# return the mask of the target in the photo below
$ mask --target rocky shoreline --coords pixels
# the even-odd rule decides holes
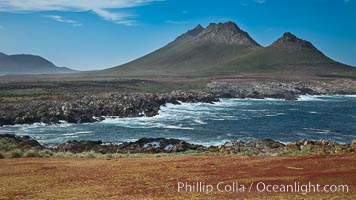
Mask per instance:
[[[104,116],[119,117],[141,117],[146,116],[151,117],[157,115],[161,107],[168,103],[177,104],[184,102],[197,103],[195,102],[211,103],[219,101],[219,98],[272,98],[290,100],[295,100],[301,95],[315,95],[356,94],[356,81],[350,80],[338,80],[329,82],[317,81],[307,81],[309,82],[296,81],[282,82],[284,81],[252,82],[243,82],[239,83],[226,81],[214,81],[207,84],[206,88],[183,91],[175,91],[168,93],[116,93],[92,95],[70,95],[45,99],[20,100],[12,101],[0,100],[0,126],[8,125],[41,123],[50,124],[55,124],[63,122],[72,123],[90,123],[105,120]]]
[[[200,153],[233,154],[252,155],[278,155],[290,152],[301,152],[311,154],[325,154],[348,153],[356,153],[356,139],[347,144],[339,144],[339,143],[327,140],[310,140],[304,139],[284,144],[280,142],[269,139],[259,139],[247,141],[239,140],[232,141],[218,146],[210,146],[208,147],[196,144],[189,143],[183,140],[159,138],[142,138],[134,142],[125,142],[120,144],[108,143],[104,143],[101,141],[80,141],[72,140],[54,147],[46,147],[34,139],[28,136],[17,136],[8,134],[0,135],[0,142],[15,145],[17,149],[24,151],[29,150],[49,150],[55,152],[68,152],[76,154],[86,152],[93,152],[103,154],[136,154],[140,153],[147,154],[168,153],[167,154],[192,151]]]

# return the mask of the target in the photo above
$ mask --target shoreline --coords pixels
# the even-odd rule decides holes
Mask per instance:
[[[245,97],[247,98],[237,97],[225,97],[217,98],[213,97],[213,100],[207,101],[184,101],[176,100],[173,102],[167,102],[159,106],[157,112],[150,116],[139,114],[141,115],[135,116],[129,116],[125,117],[115,116],[105,116],[93,117],[94,121],[88,122],[77,123],[69,122],[63,120],[59,120],[55,123],[51,122],[51,123],[40,122],[17,124],[0,124],[0,127],[22,126],[25,125],[41,125],[45,126],[70,124],[71,125],[82,124],[99,123],[109,119],[119,119],[132,118],[153,117],[158,116],[162,106],[166,106],[168,104],[176,105],[180,105],[186,103],[200,103],[213,104],[221,102],[222,99],[235,99],[244,100],[269,101],[267,100],[276,101],[315,101],[311,98],[326,97],[347,97],[356,98],[356,93],[351,93],[353,94],[324,94],[310,95],[308,94],[296,96],[294,100],[290,100],[281,98],[273,98],[269,97],[263,98],[253,98]]]
[[[123,154],[164,154],[171,155],[182,153],[212,154],[215,155],[253,155],[257,156],[262,155],[268,156],[289,155],[331,154],[348,153],[356,153],[356,139],[353,140],[346,144],[342,144],[328,140],[323,139],[319,140],[313,140],[303,139],[291,142],[286,144],[270,139],[238,140],[230,141],[220,145],[207,147],[202,145],[189,143],[183,140],[176,139],[156,138],[142,138],[133,142],[125,142],[118,144],[107,142],[86,140],[82,141],[71,140],[53,147],[49,147],[40,143],[36,140],[28,136],[18,136],[7,134],[0,134],[0,147],[5,149],[0,149],[5,155],[17,150],[21,151],[22,153],[27,152],[38,153],[41,151],[51,151],[53,154],[58,153],[67,153],[78,154],[90,152],[104,155]],[[38,157],[34,155],[32,157]]]
[[[356,95],[356,81],[349,80],[327,82],[317,81],[304,82],[298,81],[291,82],[275,81],[238,83],[217,81],[209,82],[204,89],[181,90],[177,90],[167,93],[120,93],[114,92],[107,94],[88,95],[68,94],[61,96],[52,95],[48,97],[28,100],[24,99],[14,101],[4,100],[0,99],[0,127],[5,125],[26,124],[40,123],[51,124],[58,124],[62,121],[77,124],[99,122],[104,120],[103,116],[115,116],[118,118],[131,117],[141,117],[145,116],[150,117],[157,115],[159,113],[160,107],[169,103],[175,104],[186,103],[212,103],[218,101],[219,98],[239,98],[244,99],[248,98],[261,99],[267,98],[291,100],[296,100],[301,95]]]

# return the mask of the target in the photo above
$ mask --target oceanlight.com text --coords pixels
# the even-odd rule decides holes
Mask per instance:
[[[222,181],[215,184],[210,184],[203,181],[198,181],[194,182],[184,182],[170,183],[166,184],[166,192],[191,193],[203,193],[207,194],[216,193],[248,193],[252,192],[263,193],[299,193],[305,195],[309,193],[349,193],[349,186],[345,184],[326,184],[310,183],[312,182],[305,183],[295,182],[288,184],[274,184],[262,182],[240,183],[239,182],[227,183]]]

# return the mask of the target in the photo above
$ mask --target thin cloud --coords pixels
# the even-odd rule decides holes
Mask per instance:
[[[252,4],[256,4],[255,3],[259,4],[263,4],[266,3],[267,0],[240,0],[240,5],[242,6],[246,6],[244,7],[249,6]]]
[[[163,0],[99,0],[49,0],[51,1],[43,0],[0,0],[0,11],[5,12],[27,12],[50,11],[72,11],[76,12],[85,11],[91,11],[106,20],[112,21],[118,24],[128,25],[130,26],[135,24],[135,21],[127,19],[133,16],[126,14],[121,11],[111,11],[114,9],[119,9],[136,7],[157,1],[165,1]]]
[[[165,23],[170,24],[174,24],[178,25],[183,24],[187,24],[190,22],[186,21],[178,21],[170,20],[166,20]]]
[[[46,15],[46,17],[50,18],[58,22],[70,24],[75,27],[83,26],[82,25],[82,24],[74,20],[63,18],[62,16],[54,15]]]
[[[262,4],[266,2],[266,0],[253,0],[257,3]]]
[[[117,13],[106,11],[108,10],[100,9],[96,9],[92,11],[94,12],[100,16],[104,19],[106,20],[116,22],[114,23],[130,26],[136,25],[136,22],[133,20],[127,20],[127,18],[134,16],[128,14],[122,13],[115,12]]]

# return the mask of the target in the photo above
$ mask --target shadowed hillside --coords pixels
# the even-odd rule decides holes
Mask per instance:
[[[29,55],[24,54],[18,55],[8,55],[1,53],[0,54],[0,74],[47,74],[68,73],[72,73],[76,72],[76,71],[63,67],[58,67],[56,66],[51,62],[39,56]]]
[[[226,22],[228,23],[211,24],[205,29],[199,25],[195,28],[180,36],[174,41],[160,49],[143,57],[121,66],[103,71],[105,73],[117,73],[131,75],[173,75],[171,74],[188,75],[198,73],[202,70],[206,70],[210,67],[238,57],[254,51],[261,48],[247,33],[243,31],[235,24],[231,22]]]
[[[309,42],[298,38],[291,33],[286,33],[280,38],[268,47],[262,47],[245,32],[232,22],[226,22],[217,24],[213,23],[204,28],[200,25],[180,36],[175,40],[162,48],[138,59],[123,65],[98,72],[101,75],[108,74],[120,76],[165,76],[188,77],[209,77],[218,75],[269,74],[284,74],[306,76],[351,76],[355,75],[356,69],[334,61],[326,56]]]
[[[323,76],[328,76],[340,74],[346,75],[348,73],[355,73],[356,69],[337,62],[327,57],[309,42],[298,38],[294,35],[290,33],[286,33],[271,45],[267,47],[258,49],[252,52],[228,61],[222,64],[217,65],[210,68],[208,73],[212,74],[223,73],[227,74],[231,73],[236,74],[240,72],[253,73],[289,73],[290,76],[296,75]]]

